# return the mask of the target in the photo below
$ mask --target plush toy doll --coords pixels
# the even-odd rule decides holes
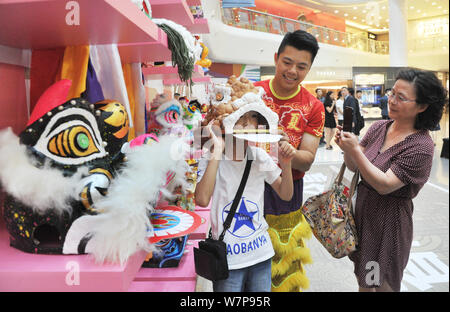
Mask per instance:
[[[41,96],[34,109],[25,130],[18,137],[8,129],[0,131],[0,179],[2,187],[7,193],[4,203],[4,217],[12,246],[25,252],[51,254],[92,254],[97,262],[115,262],[123,264],[132,254],[141,249],[150,251],[152,247],[147,238],[148,230],[152,228],[148,215],[155,205],[160,191],[165,188],[168,171],[182,171],[185,166],[184,155],[189,146],[178,138],[160,137],[158,143],[136,147],[128,151],[122,150],[128,136],[129,120],[124,106],[116,101],[108,100],[92,104],[82,98],[66,99],[72,82],[64,79],[53,85]]]
[[[196,40],[195,45],[196,51],[195,56],[196,54],[196,60],[195,64],[205,68],[209,68],[212,64],[212,61],[209,59],[207,59],[208,53],[209,55],[209,50],[204,44],[198,35],[194,36]]]
[[[169,134],[183,134],[184,130],[183,117],[182,119],[183,110],[182,106],[178,100],[174,99],[170,99],[164,94],[160,94],[155,98],[151,104],[151,110],[149,120],[149,124],[147,132],[155,134],[157,136]]]
[[[246,78],[241,78],[238,80],[235,76],[231,76],[225,86],[216,86],[212,95],[210,108],[203,121],[202,126],[211,124],[220,128],[224,134],[231,134],[235,137],[253,142],[277,142],[281,137],[278,133],[278,115],[269,108],[267,106],[263,99],[264,93],[264,89],[254,87],[252,83]],[[250,110],[260,114],[261,125],[265,129],[254,129],[254,131],[239,131],[239,129],[234,129],[236,122]]]
[[[193,130],[200,124],[202,117],[201,110],[200,112],[201,107],[200,103],[196,100],[191,100],[187,105],[183,106],[183,120],[184,124],[189,130]]]

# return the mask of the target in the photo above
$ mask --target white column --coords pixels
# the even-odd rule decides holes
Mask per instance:
[[[407,0],[389,0],[389,39],[390,61],[390,67],[404,67],[408,66],[408,60],[407,27],[408,22],[407,13]]]

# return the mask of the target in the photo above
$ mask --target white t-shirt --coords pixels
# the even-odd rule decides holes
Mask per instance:
[[[262,148],[250,147],[246,152],[255,156],[243,194],[230,227],[223,238],[227,246],[227,258],[229,269],[239,269],[259,263],[273,257],[274,252],[270,237],[267,231],[268,225],[264,218],[264,196],[265,182],[271,184],[281,175],[281,170],[273,160]],[[218,239],[223,230],[223,225],[230,209],[245,170],[246,160],[236,161],[226,159],[220,161],[217,173],[210,212],[212,235],[214,239]],[[198,171],[198,182],[200,181],[207,167],[208,159],[199,160]]]
[[[338,120],[342,120],[344,119],[343,114],[340,113],[339,110],[343,112],[343,108],[344,100],[340,99],[336,100],[336,110],[338,114]]]

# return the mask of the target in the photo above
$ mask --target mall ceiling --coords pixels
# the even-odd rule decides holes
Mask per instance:
[[[345,18],[349,26],[352,26],[376,33],[381,33],[386,32],[389,28],[389,0],[374,0],[370,1],[352,0],[286,0],[289,2],[296,3],[316,10],[321,12],[325,12]],[[448,0],[406,0],[408,13],[408,20],[412,20],[432,17],[446,15],[448,16],[449,4]]]

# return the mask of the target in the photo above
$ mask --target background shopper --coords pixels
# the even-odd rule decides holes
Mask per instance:
[[[336,102],[335,97],[333,91],[328,91],[326,94],[324,103],[325,111],[325,124],[324,129],[326,148],[327,150],[331,150],[333,148],[331,144],[331,141],[334,136],[336,127],[336,122],[335,118],[336,106],[335,108]]]

